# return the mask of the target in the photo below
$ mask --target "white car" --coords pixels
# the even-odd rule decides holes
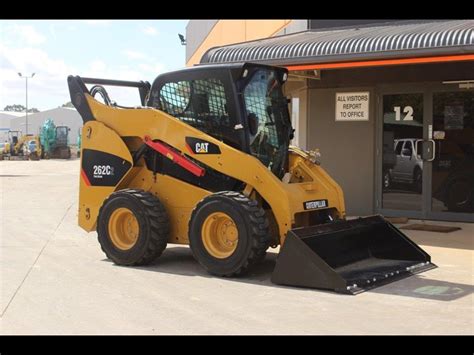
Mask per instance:
[[[388,189],[394,183],[403,183],[412,185],[416,191],[421,192],[422,186],[423,161],[418,153],[417,148],[418,148],[416,143],[417,139],[413,138],[406,138],[404,139],[398,139],[394,140],[394,147],[396,158],[396,163],[393,168],[389,169],[384,173],[383,184],[384,189]]]

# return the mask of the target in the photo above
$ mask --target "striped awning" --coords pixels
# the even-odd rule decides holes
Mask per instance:
[[[439,55],[453,55],[474,53],[474,20],[445,20],[441,21],[404,21],[377,26],[323,31],[309,31],[248,42],[211,48],[201,57],[201,63],[257,62],[276,65],[292,65],[314,63],[325,63],[351,61],[374,60],[396,58],[408,58]]]

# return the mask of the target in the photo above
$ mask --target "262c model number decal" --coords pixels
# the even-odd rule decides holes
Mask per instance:
[[[94,165],[93,168],[93,174],[94,178],[102,178],[102,176],[107,175],[114,175],[114,169],[112,166],[108,165]]]
[[[92,186],[116,186],[126,173],[130,170],[132,163],[117,155],[91,149],[84,148],[82,152],[82,173],[88,182],[87,185]]]

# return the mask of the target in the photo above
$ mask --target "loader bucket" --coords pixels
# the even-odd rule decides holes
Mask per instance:
[[[298,228],[289,231],[277,259],[275,268],[271,279],[273,283],[294,286],[327,289],[342,293],[354,294],[416,274],[436,267],[431,261],[430,256],[404,234],[381,216],[372,216],[348,221],[339,221],[315,226]]]

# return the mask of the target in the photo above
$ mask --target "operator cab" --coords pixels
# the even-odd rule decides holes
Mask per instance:
[[[254,155],[277,176],[281,178],[285,171],[289,144],[293,133],[288,108],[288,102],[283,93],[282,87],[288,76],[287,69],[249,63],[209,65],[198,66],[164,74],[158,76],[152,85],[147,105],[163,111],[235,148]]]

